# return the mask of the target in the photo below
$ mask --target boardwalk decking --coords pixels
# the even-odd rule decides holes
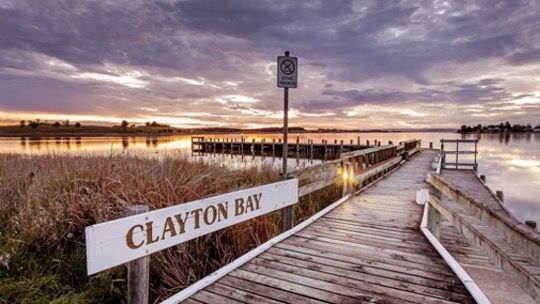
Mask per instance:
[[[471,200],[475,200],[475,204],[459,203],[445,195],[441,197],[440,201],[446,213],[458,215],[452,216],[454,224],[445,223],[441,232],[441,242],[475,280],[492,303],[535,303],[533,297],[540,301],[540,265],[536,251],[532,251],[533,246],[525,244],[526,240],[534,245],[539,243],[538,236],[527,227],[516,220],[494,196],[471,170],[443,170],[440,178],[455,190],[460,192]],[[458,230],[463,231],[469,238],[464,237]]]
[[[304,229],[276,245],[238,269],[233,271],[213,284],[194,294],[184,303],[404,303],[470,303],[474,302],[460,281],[419,231],[422,208],[414,202],[416,190],[427,186],[424,181],[430,169],[435,152],[425,151],[408,162],[401,168],[361,194],[352,198]]]

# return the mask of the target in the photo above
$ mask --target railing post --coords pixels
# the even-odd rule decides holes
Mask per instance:
[[[504,202],[504,195],[503,191],[498,190],[497,192],[496,190],[496,195],[498,199],[502,202]]]
[[[342,177],[341,175],[343,185],[342,186],[342,196],[345,196],[351,193],[353,193],[353,190],[351,186],[352,176],[351,164],[347,162],[348,163],[342,163]]]
[[[428,201],[428,228],[434,236],[438,239],[440,239],[440,231],[441,225],[440,227],[441,221],[441,215],[437,209],[436,209],[431,205],[430,205]]]
[[[146,256],[127,263],[128,279],[128,304],[149,304],[149,265],[150,257]],[[127,214],[129,216],[144,213],[149,211],[149,207],[145,205],[137,205],[129,207]]]

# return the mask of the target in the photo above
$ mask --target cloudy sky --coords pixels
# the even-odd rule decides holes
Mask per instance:
[[[291,123],[307,127],[376,128],[456,127],[464,123],[497,123],[505,119],[515,123],[540,123],[540,1],[494,1],[226,1],[159,1],[117,0],[100,1],[0,0],[0,120],[68,118],[72,120],[114,122],[125,119],[135,122],[154,120],[179,126],[224,126],[247,127],[279,126],[282,118],[282,89],[276,88],[276,57],[286,50],[299,57],[299,87],[290,91]]]

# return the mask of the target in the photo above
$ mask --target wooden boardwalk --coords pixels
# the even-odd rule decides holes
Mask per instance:
[[[428,187],[424,180],[431,167],[435,151],[424,151],[387,177],[357,196],[353,197],[309,226],[288,238],[212,284],[192,295],[185,303],[475,303],[465,287],[418,229],[423,209],[414,202],[417,189]]]
[[[540,289],[539,236],[528,227],[516,220],[490,190],[472,170],[442,170],[440,177],[434,178],[433,184],[442,191],[438,198],[430,198],[430,203],[434,203],[447,220],[443,222],[441,233],[441,242],[476,282],[492,303],[535,303],[540,300]]]

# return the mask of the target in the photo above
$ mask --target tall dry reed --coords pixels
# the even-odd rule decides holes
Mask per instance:
[[[162,159],[151,159],[144,157],[115,155],[107,156],[78,156],[52,155],[28,157],[19,155],[0,155],[0,299],[0,303],[22,302],[47,303],[51,301],[79,303],[116,303],[125,301],[125,268],[120,266],[92,277],[87,277],[85,265],[84,227],[124,216],[129,205],[145,204],[155,209],[278,180],[280,175],[270,169],[258,169],[230,170],[225,167],[208,165],[181,157],[166,157]],[[151,301],[158,301],[187,286],[275,235],[281,230],[279,212],[248,221],[151,255]],[[338,193],[334,191],[329,191],[304,198],[295,208],[298,221],[325,207],[325,201],[333,201]]]

